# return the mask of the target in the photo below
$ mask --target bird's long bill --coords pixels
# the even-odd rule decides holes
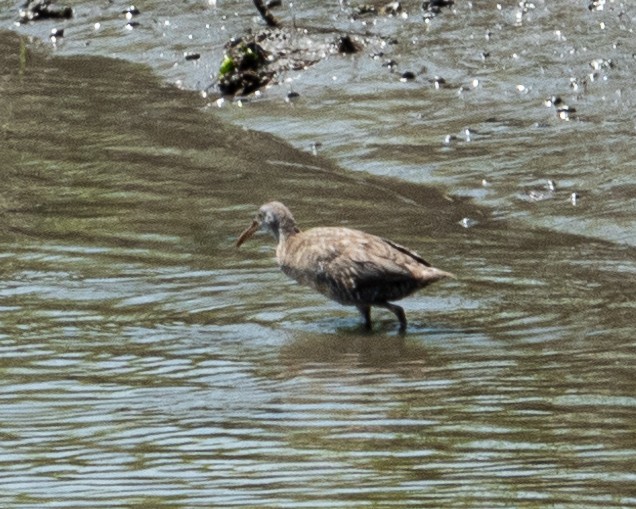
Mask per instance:
[[[236,247],[239,247],[249,238],[257,231],[260,225],[255,219],[250,226],[244,231],[240,235],[236,242]]]

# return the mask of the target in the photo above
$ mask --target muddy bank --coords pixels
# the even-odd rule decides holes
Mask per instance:
[[[117,56],[150,65],[164,81],[202,93],[202,106],[220,114],[227,121],[275,134],[302,150],[326,156],[348,169],[436,186],[451,194],[471,197],[491,210],[491,218],[519,221],[521,227],[539,227],[632,244],[635,212],[631,200],[633,159],[633,5],[628,2],[590,2],[577,5],[522,2],[400,4],[396,15],[382,15],[377,12],[386,3],[374,2],[356,13],[354,4],[326,7],[318,2],[285,6],[274,13],[285,26],[298,29],[285,44],[301,46],[305,26],[317,47],[329,47],[339,35],[361,36],[364,50],[353,54],[317,54],[314,65],[282,71],[253,94],[238,101],[218,100],[217,83],[230,39],[269,30],[250,2],[178,5],[163,1],[134,10],[115,3],[96,11],[91,2],[73,2],[75,16],[69,20],[44,20],[15,26],[18,10],[1,12],[0,20],[20,33],[41,41],[59,55],[86,54]],[[254,89],[263,83],[256,73],[255,86],[239,80],[235,91]],[[548,181],[555,182],[556,193],[545,192]],[[64,36],[50,38],[51,30],[64,30]],[[437,4],[441,13],[425,16]]]

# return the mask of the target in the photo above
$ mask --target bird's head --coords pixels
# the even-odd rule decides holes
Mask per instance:
[[[277,242],[281,239],[299,232],[298,228],[296,227],[294,218],[289,210],[284,204],[274,201],[265,204],[261,206],[252,223],[238,238],[236,245],[238,247],[254,234],[258,230],[270,232],[273,235]]]

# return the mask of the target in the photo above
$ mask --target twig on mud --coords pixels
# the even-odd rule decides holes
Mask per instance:
[[[280,23],[276,19],[271,13],[268,8],[264,5],[262,0],[254,0],[254,3],[258,11],[269,27],[279,27]]]

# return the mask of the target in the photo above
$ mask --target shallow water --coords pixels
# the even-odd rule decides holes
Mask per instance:
[[[628,144],[604,157],[592,149],[598,124],[584,131],[590,155],[606,162],[609,198],[596,207],[582,192],[581,209],[557,198],[531,202],[515,179],[520,166],[499,169],[507,196],[480,186],[471,202],[449,191],[469,177],[441,175],[437,161],[426,178],[442,191],[420,186],[418,178],[386,179],[340,169],[326,159],[296,151],[276,139],[230,126],[206,110],[199,95],[162,85],[148,70],[123,62],[90,57],[54,58],[15,35],[0,33],[0,65],[7,70],[0,79],[1,242],[0,325],[0,502],[7,507],[636,507],[634,429],[636,402],[633,277],[636,265],[629,228],[633,217],[628,206],[618,207],[617,193],[629,197]],[[398,336],[392,315],[378,311],[374,333],[360,331],[357,315],[287,281],[273,265],[271,239],[253,239],[237,253],[232,244],[261,201],[284,197],[303,227],[341,223],[386,235],[419,250],[436,265],[460,276],[404,302],[411,325],[405,338]],[[562,162],[540,143],[540,133],[563,133],[578,123],[555,123],[548,127],[528,127],[526,151],[509,152],[508,163],[520,157],[537,173],[522,182],[541,190],[545,161]],[[472,152],[473,141],[445,148],[432,133],[430,154],[461,162],[472,179],[471,165],[484,165],[515,145],[490,138]],[[334,140],[318,152],[366,170],[371,152],[342,151]],[[265,99],[250,104],[253,115],[266,115]],[[627,120],[614,130],[617,141],[630,133]],[[248,115],[246,106],[223,108],[220,113]],[[466,216],[480,222],[471,229],[458,224]],[[565,210],[576,225],[563,232]],[[400,153],[419,153],[407,139]],[[581,227],[583,220],[603,233]]]

